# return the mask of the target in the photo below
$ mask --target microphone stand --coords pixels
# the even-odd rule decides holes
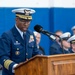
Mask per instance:
[[[64,55],[65,53],[63,48],[62,39],[60,37],[59,35],[59,37],[60,41],[63,53]]]

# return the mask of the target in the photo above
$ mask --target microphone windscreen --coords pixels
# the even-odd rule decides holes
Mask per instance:
[[[42,31],[43,27],[37,24],[37,25],[34,26],[34,30],[40,33]]]

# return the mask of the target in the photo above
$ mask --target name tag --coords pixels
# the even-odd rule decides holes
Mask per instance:
[[[21,44],[17,41],[13,44],[15,45],[19,45]]]

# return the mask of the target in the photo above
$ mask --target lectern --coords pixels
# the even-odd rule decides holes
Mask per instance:
[[[32,58],[27,61],[20,64],[15,68],[15,75],[75,75],[75,54],[73,53],[71,54],[61,54],[57,55],[45,56],[36,56]]]

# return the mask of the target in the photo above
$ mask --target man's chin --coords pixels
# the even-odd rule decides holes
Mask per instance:
[[[23,29],[24,32],[28,30],[27,29]]]

